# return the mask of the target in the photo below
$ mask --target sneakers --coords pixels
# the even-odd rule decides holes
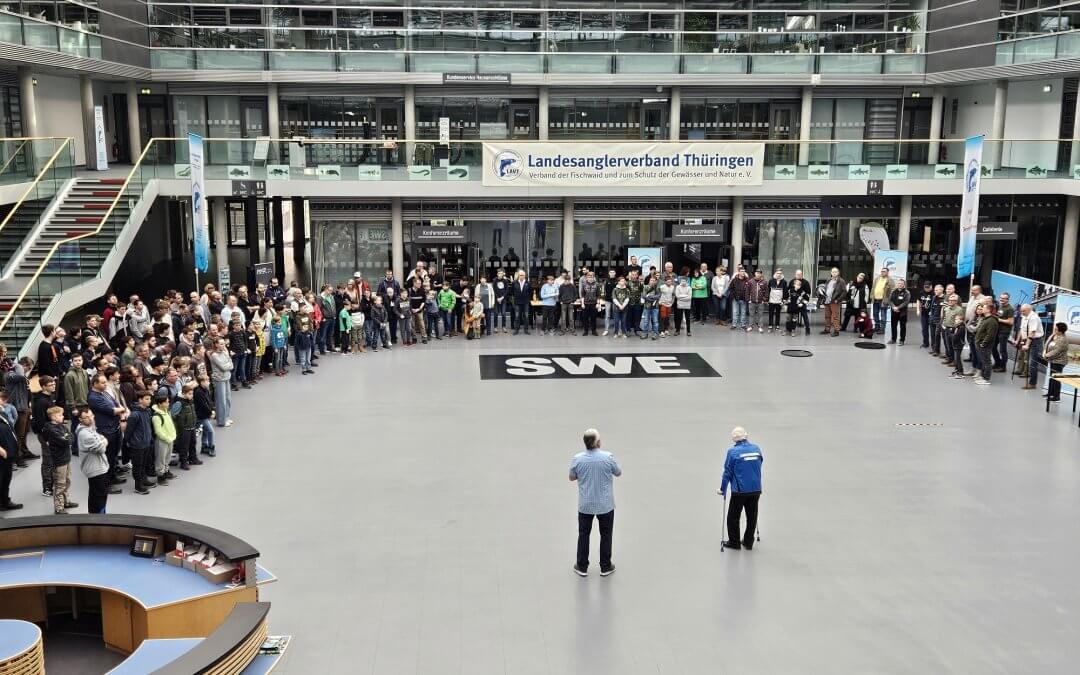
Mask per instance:
[[[578,576],[582,577],[586,577],[588,574],[587,570],[581,568],[575,563],[572,568],[572,569]]]
[[[609,332],[608,330],[604,330],[601,335],[602,336],[606,336],[610,333]]]
[[[616,570],[614,566],[612,566],[605,570],[601,568],[600,576],[603,577],[609,576],[615,572]]]
[[[952,379],[959,380],[963,380],[964,378],[961,374],[955,371],[954,371],[949,374],[949,378]]]
[[[47,489],[43,489],[40,494],[45,497],[51,497],[52,495],[52,491]]]
[[[758,332],[761,333],[765,332],[764,331],[762,327],[760,325],[758,328]]]
[[[724,541],[724,547],[728,549],[732,549],[737,550],[741,549],[741,542],[735,541]]]
[[[980,377],[976,377],[973,382],[977,385],[989,385],[990,383],[991,382]]]

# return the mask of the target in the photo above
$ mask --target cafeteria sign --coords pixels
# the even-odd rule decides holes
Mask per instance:
[[[718,187],[762,185],[765,144],[758,143],[659,142],[595,143],[557,144],[553,143],[488,142],[483,147],[483,186],[552,187],[593,186],[683,187],[692,186]]]

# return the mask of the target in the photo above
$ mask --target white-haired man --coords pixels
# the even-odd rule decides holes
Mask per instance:
[[[608,576],[616,570],[611,562],[612,536],[614,512],[613,480],[623,472],[612,453],[600,450],[601,443],[598,431],[594,429],[587,429],[583,438],[586,450],[573,456],[569,471],[569,480],[578,482],[579,503],[578,510],[578,536],[576,560],[573,570],[581,577],[587,576],[589,563],[590,539],[593,518],[598,519],[601,540],[600,547],[600,576]]]
[[[725,461],[722,484],[717,493],[725,497],[729,482],[732,488],[732,499],[727,515],[727,532],[728,540],[724,543],[725,548],[739,549],[744,547],[748,550],[752,549],[756,530],[759,497],[761,493],[761,468],[763,461],[763,454],[758,446],[749,442],[747,431],[741,427],[735,427],[731,434],[734,445],[728,450]],[[744,537],[740,538],[740,521],[742,510],[746,510],[747,524]]]

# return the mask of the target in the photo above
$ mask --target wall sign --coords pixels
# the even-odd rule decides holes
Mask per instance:
[[[95,140],[96,168],[99,172],[108,170],[108,149],[106,144],[104,112],[103,106],[94,106],[94,126]]]
[[[481,380],[526,380],[549,379],[686,377],[722,377],[700,355],[693,353],[625,354],[568,354],[546,355],[538,354],[516,355],[480,355],[479,360]]]
[[[508,73],[443,73],[443,84],[462,83],[472,83],[503,84],[507,85],[511,84],[511,75]]]
[[[254,285],[263,284],[269,287],[271,279],[274,277],[274,262],[263,262],[254,264],[252,270],[254,281]]]
[[[265,181],[247,180],[232,180],[231,185],[232,197],[251,197],[256,196],[258,197],[265,196]]]
[[[455,227],[447,227],[414,225],[412,228],[412,242],[415,244],[437,244],[441,243],[462,244],[466,243],[466,239],[465,228]]]
[[[608,186],[671,187],[704,186],[756,186],[762,184],[764,172],[764,143],[673,142],[630,142],[610,144],[587,143],[528,143],[499,141],[483,143],[483,186],[549,187]]]
[[[670,241],[675,242],[722,242],[726,240],[725,233],[726,227],[721,224],[699,224],[677,223],[672,225]]]
[[[977,238],[987,240],[1015,240],[1018,236],[1018,222],[983,222],[978,224]]]

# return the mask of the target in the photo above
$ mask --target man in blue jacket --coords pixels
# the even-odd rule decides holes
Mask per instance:
[[[723,545],[727,548],[738,549],[745,547],[748,551],[753,547],[758,511],[758,503],[761,492],[761,468],[763,461],[763,454],[758,446],[748,441],[748,434],[743,427],[735,427],[731,434],[734,445],[728,450],[725,461],[722,485],[716,492],[724,497],[729,483],[732,487],[732,499],[727,515],[727,527],[728,541]],[[741,512],[745,509],[747,518],[747,525],[744,538],[739,539]]]

